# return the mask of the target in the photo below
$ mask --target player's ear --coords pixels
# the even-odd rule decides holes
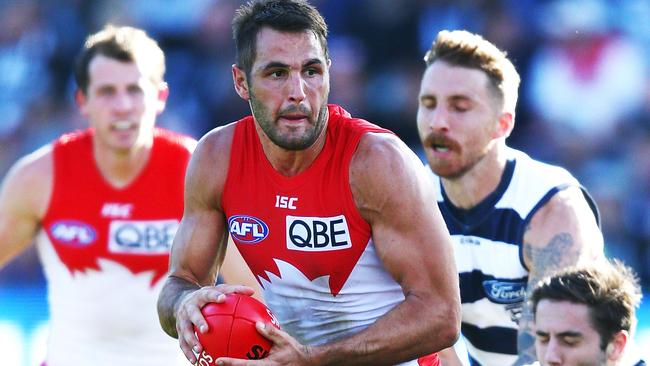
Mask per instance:
[[[613,335],[605,350],[607,359],[613,362],[619,361],[622,357],[629,335],[626,330],[621,330]]]
[[[250,95],[246,72],[240,68],[235,64],[233,64],[232,67],[233,81],[235,89],[237,93],[241,98],[245,100],[249,100]]]
[[[86,108],[85,107],[87,103],[87,99],[86,95],[81,89],[77,89],[75,93],[75,102],[77,105],[82,115],[85,117],[87,116]]]
[[[509,112],[503,112],[498,119],[496,128],[494,132],[493,138],[502,138],[500,137],[507,138],[510,134],[514,127],[514,114]]]
[[[165,82],[161,82],[158,87],[157,108],[157,114],[158,114],[162,113],[165,108],[167,99],[168,99],[169,93],[169,88],[167,83]]]

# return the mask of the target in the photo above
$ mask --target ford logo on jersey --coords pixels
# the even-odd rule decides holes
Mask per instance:
[[[63,243],[75,246],[85,246],[94,242],[96,238],[96,232],[93,227],[83,222],[74,220],[61,220],[53,223],[50,228],[50,232],[53,238]]]
[[[524,301],[526,290],[526,282],[513,282],[493,280],[487,280],[483,282],[484,290],[488,298],[493,302],[501,304],[510,304]]]
[[[244,215],[237,215],[229,218],[228,223],[230,233],[234,239],[235,239],[239,242],[247,244],[251,244],[259,242],[263,240],[268,236],[269,232],[268,226],[261,220],[255,217]]]

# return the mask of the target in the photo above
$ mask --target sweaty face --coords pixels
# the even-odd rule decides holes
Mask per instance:
[[[311,32],[290,33],[280,32],[264,27],[257,36],[256,59],[252,67],[248,82],[250,90],[249,101],[254,118],[267,137],[275,144],[287,150],[301,150],[310,147],[322,132],[327,120],[327,102],[329,91],[329,61],[325,59],[324,51],[315,35]]]
[[[442,177],[452,179],[461,177],[479,162],[494,144],[493,134],[497,126],[499,115],[494,95],[490,90],[488,76],[480,70],[453,66],[441,61],[436,61],[426,69],[421,82],[417,120],[419,135],[430,166],[435,173]]]
[[[86,94],[81,97],[80,108],[83,115],[87,118],[94,129],[97,143],[103,148],[119,152],[127,152],[139,144],[151,139],[153,135],[153,128],[156,116],[164,106],[164,99],[160,99],[160,90],[151,80],[148,75],[137,63],[123,62],[98,54],[89,64],[89,83]]]
[[[566,301],[552,301],[545,299],[539,302],[536,313],[536,340],[535,344],[537,357],[541,365],[560,366],[602,366],[607,365],[605,352],[600,347],[600,336],[592,326],[589,317],[589,308],[583,304],[577,304]]]

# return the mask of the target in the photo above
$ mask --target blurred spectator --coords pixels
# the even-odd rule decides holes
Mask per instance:
[[[608,16],[607,4],[602,0],[555,0],[542,7],[541,24],[545,38],[532,59],[530,80],[521,85],[530,89],[529,100],[539,120],[539,130],[546,132],[544,138],[546,151],[540,151],[551,159],[560,161],[574,171],[578,166],[595,157],[619,153],[617,145],[610,143],[623,127],[626,120],[641,107],[645,85],[645,63],[640,48],[623,34],[615,32]]]
[[[353,113],[392,129],[415,149],[420,150],[415,124],[419,79],[422,69],[421,56],[441,28],[459,28],[479,32],[509,52],[523,77],[513,145],[532,152],[532,156],[567,166],[591,189],[603,212],[603,226],[611,255],[629,258],[648,285],[650,280],[650,105],[650,3],[646,0],[407,0],[312,0],[322,11],[330,25],[330,51],[333,56],[331,101],[345,100]],[[85,33],[96,30],[107,21],[142,26],[158,37],[168,56],[168,81],[173,91],[159,124],[199,137],[211,128],[233,121],[248,109],[233,91],[230,65],[234,62],[230,23],[234,10],[245,0],[159,0],[139,2],[124,0],[11,0],[0,3],[0,175],[17,157],[45,143],[65,130],[84,126],[73,106],[72,65]],[[37,282],[30,265],[23,263],[12,267],[11,278]]]

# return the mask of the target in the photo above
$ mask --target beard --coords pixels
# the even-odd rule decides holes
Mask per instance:
[[[430,134],[421,142],[425,148],[428,162],[431,169],[437,176],[450,180],[455,180],[461,178],[475,166],[479,162],[483,159],[487,152],[485,151],[474,151],[471,146],[463,147],[459,142],[441,134]],[[450,155],[443,158],[434,156],[428,149],[444,148],[449,150]]]
[[[292,105],[284,109],[279,111],[278,116],[274,118],[268,108],[256,98],[251,91],[249,101],[252,113],[259,126],[270,140],[278,146],[286,150],[295,151],[303,150],[313,145],[325,127],[328,116],[328,109],[326,103],[321,106],[315,120],[311,117],[312,111],[308,107]],[[281,116],[295,113],[300,113],[306,115],[309,122],[308,128],[300,134],[295,131],[281,131],[277,126],[277,121]]]

